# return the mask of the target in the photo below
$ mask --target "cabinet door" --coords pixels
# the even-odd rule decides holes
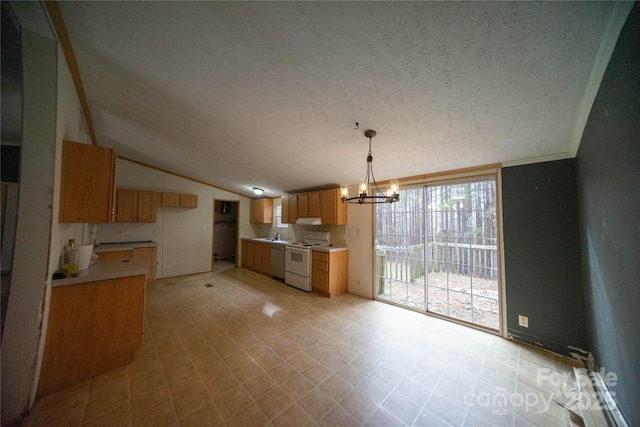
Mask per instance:
[[[340,196],[340,192],[338,188],[334,189],[331,189],[320,191],[321,216],[323,224],[334,225],[345,225],[347,222],[347,217],[346,204],[342,203]]]
[[[137,222],[138,190],[121,189],[117,189],[117,199],[116,222]]]
[[[156,280],[157,268],[157,247],[145,247],[143,248],[135,248],[133,252],[133,257],[136,258],[143,259],[147,265],[149,271],[146,277],[147,283],[151,283]]]
[[[242,263],[245,268],[253,269],[255,265],[254,252],[255,254],[255,243],[250,241],[242,240]]]
[[[283,196],[281,200],[282,207],[281,208],[281,222],[284,223],[289,223],[289,198]]]
[[[156,222],[157,218],[157,207],[159,203],[160,196],[159,192],[148,191],[138,190],[137,211],[137,222]]]
[[[254,259],[253,268],[258,271],[262,271],[263,269],[263,264],[262,266],[263,258],[263,245],[259,243],[254,243]]]
[[[293,196],[289,196],[289,223],[295,223],[299,217],[298,214],[298,195],[291,195]]]
[[[197,208],[198,204],[198,197],[197,195],[187,194],[180,194],[180,207],[187,208]]]
[[[161,201],[161,206],[166,207],[180,207],[180,194],[178,193],[167,193],[163,192],[162,194]]]
[[[305,218],[309,217],[309,193],[300,193],[298,196],[298,218]]]
[[[315,218],[321,216],[321,208],[320,193],[321,192],[317,191],[312,192],[308,193],[308,216]]]
[[[110,149],[88,144],[83,144],[64,140],[62,152],[59,223],[105,223],[112,222],[115,208],[114,204],[115,192],[115,166],[116,152]]]
[[[263,248],[262,251],[262,269],[261,271],[265,274],[269,276],[271,275],[271,245],[269,244],[261,244]]]

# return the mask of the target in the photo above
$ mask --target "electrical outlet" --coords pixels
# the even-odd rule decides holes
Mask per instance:
[[[520,315],[519,316],[519,326],[523,327],[528,328],[528,316]]]

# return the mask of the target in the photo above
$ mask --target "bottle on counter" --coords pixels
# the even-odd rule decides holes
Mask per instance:
[[[69,239],[68,245],[63,252],[61,269],[66,271],[66,277],[73,277],[78,275],[78,263],[79,255],[78,251],[75,247],[75,239]]]

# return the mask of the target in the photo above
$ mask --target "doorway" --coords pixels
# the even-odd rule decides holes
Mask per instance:
[[[239,215],[239,201],[218,200],[214,200],[214,208],[212,248],[212,272],[217,273],[237,266],[238,233]]]
[[[376,205],[375,216],[375,295],[376,299],[497,332],[501,329],[501,305],[497,205],[496,177],[492,174],[455,181],[442,182],[401,190],[400,201],[396,203]]]

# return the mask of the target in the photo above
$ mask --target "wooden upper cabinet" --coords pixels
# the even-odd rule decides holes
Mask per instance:
[[[288,210],[288,219],[289,219],[288,223],[294,223],[299,219],[298,208],[298,195],[296,194],[288,196],[289,203]]]
[[[161,198],[161,206],[166,207],[180,207],[180,194],[178,193],[169,193],[163,192]]]
[[[117,195],[116,222],[137,222],[138,202],[138,190],[122,189],[117,189]]]
[[[115,168],[116,154],[114,150],[103,147],[64,140],[62,150],[62,163],[60,196],[59,223],[107,223],[114,221],[115,175]]]
[[[163,192],[161,196],[161,206],[166,207],[197,208],[198,204],[198,195],[174,193]]]
[[[157,207],[160,205],[161,193],[153,191],[138,190],[137,204],[137,222],[157,222]]]
[[[160,200],[160,193],[152,191],[125,189],[117,189],[117,197],[116,222],[157,222],[157,210]]]
[[[321,216],[321,208],[320,191],[314,191],[308,193],[308,217],[316,218]]]
[[[347,205],[341,201],[340,189],[337,188],[320,191],[320,201],[321,211],[320,215],[322,224],[335,225],[343,225],[347,224]]]
[[[198,197],[197,195],[187,194],[180,194],[180,207],[187,208],[197,208],[198,204]]]
[[[300,193],[298,196],[298,217],[301,218],[305,218],[309,216],[309,193]]]
[[[264,199],[250,200],[250,223],[272,223],[273,217],[273,200],[268,198],[262,198]]]

